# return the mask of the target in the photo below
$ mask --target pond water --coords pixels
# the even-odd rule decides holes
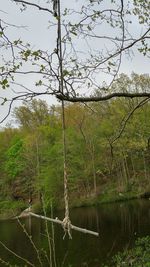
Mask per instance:
[[[99,231],[99,237],[89,235],[74,231],[72,233],[72,240],[70,240],[66,237],[63,241],[63,231],[60,225],[54,225],[55,243],[55,252],[53,245],[52,254],[55,255],[57,267],[100,267],[105,263],[109,263],[113,255],[126,248],[132,247],[136,238],[148,235],[150,235],[150,200],[136,200],[127,202],[102,205],[98,207],[78,208],[71,210],[71,218],[72,224],[95,231]],[[23,231],[22,227],[14,220],[7,221],[0,221],[0,240],[10,249],[14,251],[19,255],[33,263],[37,266],[41,266],[37,258],[37,253],[33,247],[27,236]],[[45,232],[45,221],[35,218],[27,219],[22,219],[21,221],[25,226],[28,232],[32,237],[34,243],[38,249],[43,249],[42,255],[43,261],[43,267],[51,266],[46,259],[45,252],[49,255],[47,238]],[[12,264],[19,264],[16,266],[29,266],[23,261],[18,260],[0,244],[0,258]],[[55,215],[60,219],[63,219],[63,212],[59,212]],[[51,223],[48,223],[48,226],[51,230]],[[0,266],[5,266],[1,262]]]

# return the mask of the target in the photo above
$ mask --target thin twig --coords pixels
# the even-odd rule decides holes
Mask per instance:
[[[39,10],[46,11],[52,14],[54,13],[50,10],[50,9],[42,7],[34,3],[26,2],[28,1],[18,0],[12,0],[17,3],[22,3],[23,4],[32,6],[38,8]]]
[[[50,235],[48,227],[47,220],[45,220],[46,234],[48,242],[49,251],[49,255],[48,262],[50,267],[52,267],[52,255],[51,240]],[[44,216],[46,216],[46,212],[45,205],[43,197],[42,198],[42,204],[43,208]]]
[[[35,267],[35,265],[26,259],[22,257],[10,249],[1,241],[0,242],[0,243],[5,249],[18,258],[24,261],[25,262],[29,265],[33,267]]]
[[[43,267],[42,261],[40,256],[39,251],[34,243],[32,239],[32,236],[29,235],[25,227],[20,221],[19,219],[21,218],[17,217],[17,220],[19,224],[23,230],[24,234],[25,233],[29,240],[35,251],[37,255],[37,258],[39,262],[41,267]]]
[[[56,260],[55,244],[55,235],[53,222],[51,226],[52,230],[52,243],[53,255],[54,263],[54,267],[57,267]],[[53,219],[53,213],[52,202],[51,205],[51,216]]]
[[[122,126],[118,134],[111,142],[111,147],[112,145],[112,144],[118,140],[121,136],[124,131],[127,124],[127,123],[136,110],[146,104],[150,99],[150,98],[147,98],[143,100],[135,106],[127,116],[127,117],[123,119],[122,124]]]

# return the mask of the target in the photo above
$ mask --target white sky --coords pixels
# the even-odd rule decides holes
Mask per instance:
[[[8,32],[10,37],[15,40],[21,38],[33,44],[33,47],[38,49],[39,48],[43,50],[49,50],[54,49],[55,45],[56,38],[56,34],[55,30],[48,29],[48,21],[52,19],[52,17],[49,13],[43,12],[29,6],[25,12],[20,12],[19,5],[17,5],[10,0],[1,0],[0,13],[0,18],[6,22],[18,25],[27,26],[26,28],[22,29],[8,28]],[[121,66],[120,73],[122,72],[126,73],[130,75],[133,71],[140,74],[145,73],[150,73],[150,62],[148,58],[144,57],[138,52],[134,50],[134,57],[127,59],[124,55],[122,59],[123,64]],[[20,77],[19,80],[20,84],[22,82],[32,87],[33,81],[34,80],[33,76],[29,76],[24,78]],[[79,1],[71,0],[73,1],[67,0],[62,0],[62,5],[69,6],[70,4],[72,9],[79,5]],[[0,106],[0,120],[5,116],[8,109],[8,105],[3,105],[5,106]],[[132,26],[135,37],[139,32],[139,26],[134,19]],[[0,88],[0,96],[4,96],[9,97],[11,96],[11,92],[9,90],[5,91]],[[56,99],[53,97],[43,97],[50,105],[56,103]],[[36,0],[35,3],[43,5],[44,0]],[[3,126],[11,119],[10,117],[1,125]],[[103,80],[103,74],[100,77],[101,83]],[[105,1],[107,5],[111,1]],[[103,30],[105,35],[105,30],[102,26],[102,32]],[[21,104],[19,103],[15,103],[15,106]],[[82,47],[83,43],[81,42],[80,46]],[[2,12],[5,11],[6,13]]]

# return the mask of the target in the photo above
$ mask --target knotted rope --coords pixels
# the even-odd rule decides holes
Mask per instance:
[[[63,142],[63,150],[64,170],[64,192],[65,212],[65,216],[63,222],[63,228],[65,233],[63,238],[65,238],[66,234],[68,234],[69,238],[72,238],[71,233],[71,223],[69,215],[69,205],[68,190],[68,186],[67,167],[67,162],[66,139],[66,131],[65,112],[65,104],[63,99],[62,101],[62,122]],[[59,90],[63,95],[64,91],[63,71],[63,61],[62,52],[61,33],[61,19],[60,4],[60,0],[54,0],[55,2],[55,8],[54,13],[56,13],[58,14],[57,18],[58,22],[57,35],[57,52],[59,63],[59,68],[60,72],[59,79]]]

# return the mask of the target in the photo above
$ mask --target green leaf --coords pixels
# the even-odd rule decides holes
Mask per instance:
[[[42,81],[40,79],[38,82],[37,81],[35,85],[37,86],[41,86],[42,85]]]
[[[115,64],[110,61],[108,63],[109,66],[115,66]]]
[[[64,71],[63,69],[63,76],[65,76],[69,75],[69,71],[65,69]]]
[[[1,84],[3,89],[5,89],[9,87],[8,80],[6,78],[0,82],[0,84]]]
[[[2,103],[0,104],[3,105],[7,102],[7,98],[4,98]]]
[[[88,30],[92,31],[90,30],[92,30],[90,26],[89,25],[87,26]]]

